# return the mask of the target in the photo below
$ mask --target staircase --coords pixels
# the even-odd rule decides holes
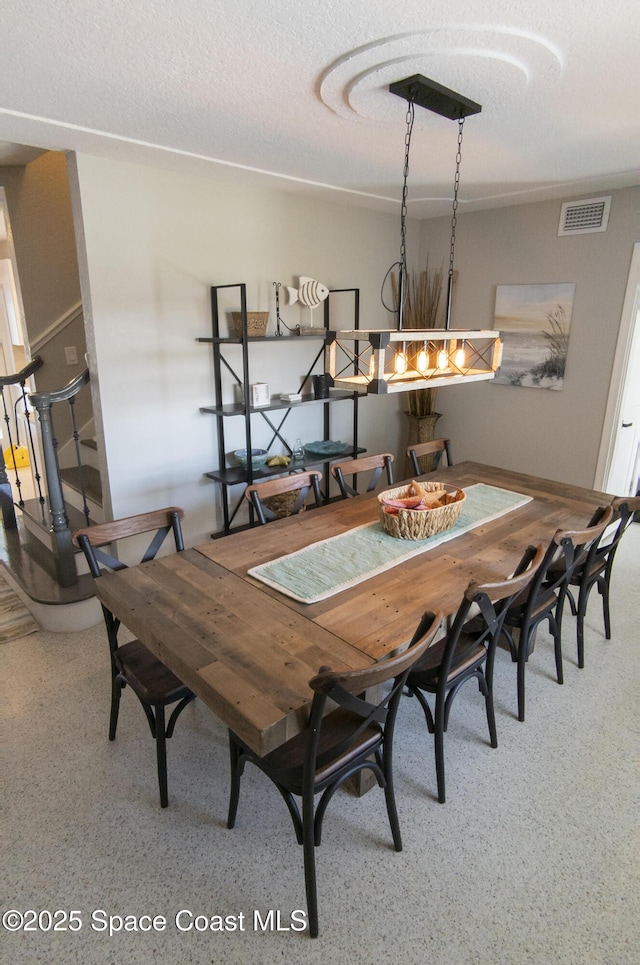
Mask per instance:
[[[89,382],[87,371],[59,392],[29,395],[29,401],[36,408],[39,418],[40,440],[30,440],[30,469],[21,468],[10,474],[13,480],[18,477],[17,495],[8,479],[3,457],[0,453],[0,489],[4,525],[0,531],[0,563],[5,578],[21,597],[42,628],[61,632],[82,629],[100,622],[101,612],[83,554],[71,544],[71,534],[76,529],[102,520],[102,487],[96,461],[97,447],[94,439],[81,440],[75,426],[73,404],[77,393]],[[61,401],[71,404],[73,428],[71,447],[77,453],[76,464],[65,468],[59,468],[58,443],[53,430],[53,407]],[[24,379],[24,371],[13,376],[0,378],[0,388],[4,394],[7,381]],[[38,458],[39,450],[46,474],[46,486],[43,491]],[[16,502],[8,505],[7,488]]]

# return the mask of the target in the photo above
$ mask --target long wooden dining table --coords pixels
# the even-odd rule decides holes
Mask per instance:
[[[596,506],[609,504],[611,495],[473,462],[466,462],[437,471],[437,479],[462,489],[478,482],[532,497],[526,504],[316,603],[304,604],[253,578],[249,569],[378,519],[378,505],[375,493],[337,502],[263,526],[251,528],[184,551],[102,576],[96,581],[96,596],[225,723],[262,756],[304,729],[312,696],[307,682],[323,665],[342,670],[366,667],[407,644],[425,610],[455,612],[467,583],[500,580],[511,574],[527,545],[541,541],[546,543],[557,529],[585,528]]]

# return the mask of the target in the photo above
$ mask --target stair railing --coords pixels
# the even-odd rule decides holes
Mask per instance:
[[[39,415],[41,440],[52,527],[54,556],[58,581],[62,587],[76,584],[78,580],[75,562],[75,553],[73,548],[64,499],[58,456],[58,441],[56,437],[53,416],[53,406],[66,401],[69,406],[83,505],[83,510],[88,526],[90,522],[90,514],[82,472],[80,448],[80,436],[76,421],[75,402],[77,395],[91,379],[87,368],[62,389],[50,392],[38,393],[29,395],[29,401]]]
[[[24,505],[20,475],[20,461],[18,419],[17,411],[19,403],[23,405],[26,416],[25,424],[30,458],[30,464],[33,468],[33,477],[40,503],[45,501],[42,492],[38,460],[28,408],[28,394],[26,386],[27,379],[43,365],[43,360],[36,355],[20,372],[0,377],[0,396],[6,429],[5,434],[8,445],[5,450],[9,452],[8,467],[15,470],[15,482],[18,492],[18,502],[20,506]],[[7,464],[4,457],[4,450],[0,449],[0,500],[3,522],[5,529],[16,529],[17,524],[12,486],[7,473]],[[10,386],[20,387],[15,401]]]

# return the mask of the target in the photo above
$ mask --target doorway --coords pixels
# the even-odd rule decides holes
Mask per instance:
[[[621,320],[601,443],[595,483],[596,488],[615,495],[636,495],[639,483],[640,465],[640,243],[635,243]]]

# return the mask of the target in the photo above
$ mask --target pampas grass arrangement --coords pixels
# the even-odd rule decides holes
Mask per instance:
[[[442,264],[439,269],[431,270],[428,256],[423,271],[414,274],[407,273],[407,280],[403,313],[403,329],[422,329],[437,328],[441,308],[444,273]],[[436,388],[423,388],[408,392],[408,410],[410,414],[419,417],[435,413]],[[393,273],[392,280],[394,302],[397,311],[398,301],[398,277]]]

